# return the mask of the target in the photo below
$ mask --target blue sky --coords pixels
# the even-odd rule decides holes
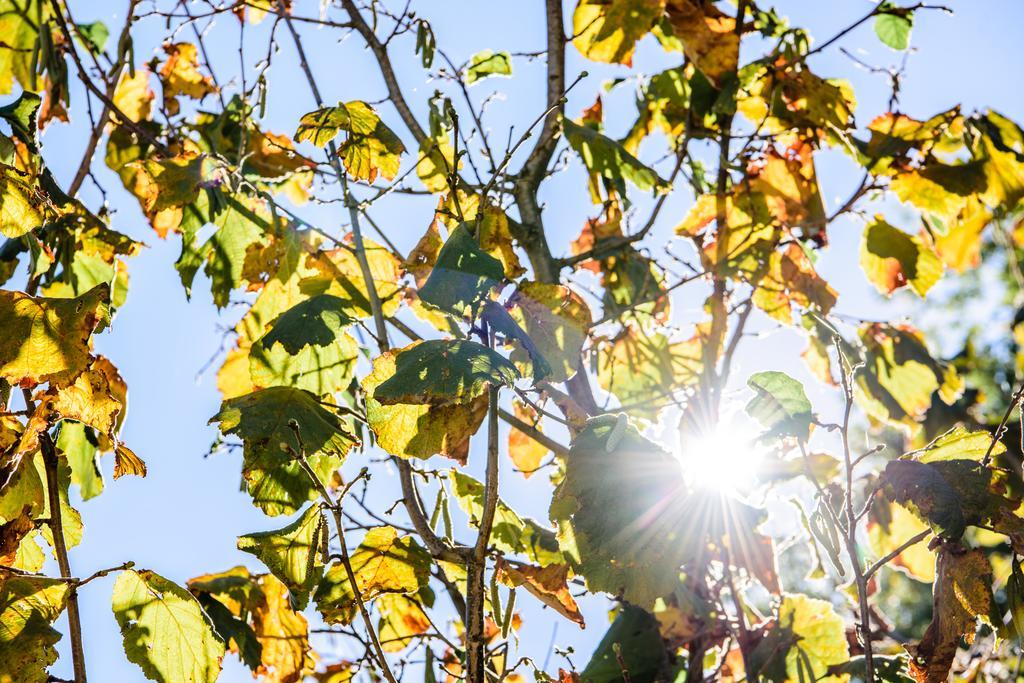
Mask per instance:
[[[187,301],[173,266],[179,251],[178,239],[159,240],[99,157],[97,175],[110,192],[114,227],[150,245],[129,264],[131,291],[111,330],[98,338],[97,349],[114,361],[129,384],[129,411],[123,438],[149,465],[149,477],[111,480],[111,459],[103,461],[108,486],[102,495],[79,506],[87,526],[83,544],[71,551],[72,567],[79,576],[129,560],[182,583],[192,576],[241,564],[262,570],[255,558],[235,550],[235,538],[242,533],[283,526],[285,520],[265,518],[239,487],[240,457],[231,453],[205,457],[216,433],[206,422],[220,406],[213,375],[219,362],[200,377],[200,369],[221,349],[223,334],[245,309],[235,305],[218,314],[211,302],[206,281],[197,282],[192,301]],[[1024,102],[1019,85],[1024,62],[1019,29],[1024,23],[1024,4],[1005,0],[952,1],[955,17],[936,12],[918,13],[900,101],[902,111],[921,118],[959,103],[967,110],[990,106],[1017,120],[1024,120]],[[484,47],[519,52],[543,48],[542,2],[473,2],[466,0],[419,0],[412,7],[433,23],[438,42],[458,64]],[[354,35],[339,45],[334,32],[302,28],[325,99],[381,101],[386,95],[375,64]],[[821,258],[821,273],[840,291],[840,312],[875,319],[894,306],[914,320],[920,313],[914,301],[891,304],[878,299],[854,264],[861,224],[845,218],[830,228],[831,247]],[[92,582],[80,595],[90,676],[97,681],[143,681],[141,672],[125,660],[109,604],[112,578]],[[543,109],[543,64],[517,59],[513,79],[491,79],[471,89],[477,103],[495,88],[504,95],[488,109],[487,124],[501,144],[511,124],[519,131]],[[292,44],[282,29],[271,75],[266,129],[291,134],[299,117],[315,105],[296,67]],[[577,165],[547,184],[542,194],[552,250],[565,254],[591,209]],[[776,9],[822,41],[871,9],[868,1],[779,0]],[[862,126],[886,109],[888,82],[859,68],[833,48],[810,60],[819,75],[849,78],[858,93],[857,122]],[[786,369],[815,386],[797,358],[803,344],[790,332],[766,335],[739,355],[733,381],[739,387],[754,369]],[[411,248],[430,222],[433,201],[395,197],[373,210],[373,217],[402,249]],[[71,125],[52,124],[43,137],[45,159],[67,183],[78,165],[87,123],[79,108],[84,93],[75,86],[71,95],[78,115]],[[392,46],[398,73],[416,113],[426,121],[426,100],[438,84],[428,81],[413,54],[414,37],[406,36]],[[604,630],[604,600],[589,600],[583,607],[590,627],[584,632],[562,619],[556,642],[576,647],[575,663],[582,666]],[[830,208],[839,205],[860,178],[840,154],[825,152],[817,162],[823,194]],[[507,464],[502,479],[511,483],[509,501],[525,515],[545,519],[550,490],[542,475],[525,482]],[[571,94],[568,110],[573,116],[591,103],[602,82],[625,71],[591,64],[570,49],[567,71],[573,76],[585,69],[592,74]],[[212,30],[212,58],[221,81],[237,69],[238,22],[228,15]],[[538,610],[521,597],[527,628],[522,651],[543,660],[556,615]],[[866,61],[881,66],[895,65],[902,57],[879,43],[868,24],[842,43]],[[630,86],[609,93],[604,103],[611,135],[623,134],[635,113]],[[77,21],[105,20],[116,32],[126,1],[98,3],[71,2]],[[663,215],[661,232],[648,242],[657,254],[693,199],[684,190],[671,200]],[[334,234],[341,234],[345,220],[338,203],[303,207],[303,218]],[[141,25],[135,53],[140,64],[155,54],[164,35],[161,20],[149,19]],[[635,65],[651,73],[674,62],[648,37],[639,48]],[[394,475],[381,466],[373,483],[383,508],[394,500]],[[683,326],[696,320],[699,296],[678,304],[673,323]],[[266,39],[267,23],[248,30],[250,65]],[[222,681],[250,681],[249,673],[228,656]],[[415,147],[386,100],[378,108],[410,147]],[[66,637],[54,675],[71,677]],[[892,222],[912,225],[911,212],[892,206]],[[82,197],[95,209],[101,198],[87,181]],[[297,11],[312,16],[320,3],[296,1]],[[479,475],[481,457],[471,457],[470,472]],[[354,455],[348,465],[358,470],[366,456]],[[827,405],[822,388],[815,387],[812,394]],[[327,187],[322,198],[335,198],[336,189]],[[175,39],[194,40],[189,29]],[[657,142],[644,149],[654,156]]]

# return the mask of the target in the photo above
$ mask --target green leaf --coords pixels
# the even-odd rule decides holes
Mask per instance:
[[[107,41],[109,37],[109,30],[105,24],[101,21],[97,21],[86,24],[78,24],[76,33],[83,41],[88,50],[96,54],[104,52]]]
[[[860,264],[866,275],[880,293],[887,295],[908,284],[914,292],[923,298],[943,274],[943,265],[933,247],[921,237],[910,235],[878,218],[866,227],[862,236],[860,252]]]
[[[235,434],[244,441],[243,475],[255,503],[268,515],[291,514],[318,495],[314,485],[288,450],[304,454],[313,470],[325,481],[342,464],[345,455],[358,441],[336,414],[328,410],[309,392],[288,387],[272,387],[223,402],[220,412],[210,420],[219,423],[223,434]],[[298,438],[288,423],[294,420],[297,425]]]
[[[41,103],[40,96],[30,91],[24,91],[15,101],[0,108],[0,117],[10,125],[13,135],[32,150],[36,149],[37,116]]]
[[[412,404],[383,405],[373,397],[379,385],[395,375],[395,356],[423,342],[416,342],[402,349],[389,351],[374,359],[372,372],[361,382],[366,401],[367,420],[377,439],[378,445],[390,454],[404,458],[429,458],[437,453],[464,463],[468,456],[470,437],[477,432],[487,412],[487,396],[482,396],[468,403],[454,403],[443,406]]]
[[[5,568],[0,568],[0,680],[22,683],[44,683],[48,681],[47,667],[57,660],[56,644],[62,635],[51,627],[64,610],[70,587],[69,582],[44,577],[16,574]]]
[[[125,652],[129,660],[140,667],[147,678],[162,683],[214,683],[221,672],[221,661],[225,651],[225,644],[216,634],[209,619],[194,596],[183,588],[151,571],[125,570],[116,580],[112,600],[112,608],[124,639]]]
[[[493,545],[503,552],[525,555],[532,561],[544,566],[565,562],[565,557],[560,551],[558,541],[554,533],[531,519],[523,519],[503,501],[499,499],[496,506],[491,538]],[[461,509],[469,517],[471,525],[478,527],[484,511],[484,487],[482,483],[470,476],[453,468],[449,473],[452,486],[452,493]]]
[[[566,286],[536,282],[522,282],[508,301],[511,317],[521,326],[535,346],[537,351],[552,370],[548,381],[557,382],[564,381],[576,373],[582,349],[592,322],[591,312],[585,301],[575,292]],[[538,370],[534,367],[535,377]],[[535,358],[533,364],[538,364]]]
[[[97,444],[92,434],[87,430],[85,425],[79,422],[65,420],[61,425],[56,445],[66,458],[71,470],[71,481],[79,486],[82,499],[88,500],[102,493],[104,486],[103,474],[99,466]]]
[[[486,49],[477,53],[471,57],[465,71],[466,82],[470,85],[489,76],[512,76],[511,55],[506,51],[496,52],[490,49]]]
[[[856,375],[855,400],[870,416],[878,420],[914,428],[925,416],[936,396],[945,404],[952,405],[964,391],[964,383],[953,365],[933,358],[920,332],[906,325],[894,326],[879,324],[865,324],[860,331],[865,365]]]
[[[427,280],[418,293],[423,301],[444,311],[462,317],[468,307],[474,306],[504,279],[504,270],[501,262],[481,249],[480,245],[463,222],[453,231],[443,245]]]
[[[400,537],[398,531],[391,526],[371,528],[356,551],[351,554],[350,561],[360,595],[364,601],[369,601],[378,596],[386,593],[413,594],[428,584],[432,561],[430,555],[410,536]],[[315,602],[327,623],[350,623],[357,612],[356,593],[348,578],[346,568],[339,561],[330,567],[316,591]]]
[[[775,435],[807,438],[813,418],[812,407],[807,397],[802,384],[784,373],[776,371],[767,371],[752,375],[748,380],[747,385],[756,392],[756,396],[747,404],[745,410]]]
[[[255,385],[263,387],[274,386],[289,386],[307,390],[317,395],[331,394],[345,389],[352,380],[359,355],[359,344],[344,329],[355,321],[346,312],[351,306],[346,300],[327,294],[313,297],[296,305],[281,315],[272,323],[271,329],[250,348],[250,375]]]
[[[237,544],[238,549],[255,555],[267,566],[269,570],[289,588],[299,610],[304,608],[323,571],[323,567],[319,560],[321,546],[326,544],[327,530],[323,512],[319,504],[313,504],[298,519],[278,530],[252,533],[239,537]]]
[[[335,296],[325,294],[315,296],[292,307],[273,322],[270,330],[262,339],[262,344],[268,348],[279,342],[291,354],[295,354],[308,345],[325,346],[335,343],[340,335],[355,321],[347,312],[349,305],[347,301]]]
[[[200,267],[210,279],[214,302],[220,309],[228,305],[231,292],[242,284],[244,263],[249,249],[260,242],[264,234],[270,228],[268,218],[255,203],[251,204],[242,197],[232,195],[227,197],[225,206],[214,217],[207,216],[203,211],[193,226],[183,222],[184,230],[181,255],[175,264],[186,292],[190,295],[194,278]],[[216,227],[216,231],[202,244],[198,244],[197,231],[207,220]]]
[[[607,137],[591,127],[579,125],[568,119],[563,118],[562,122],[565,134],[571,147],[579,154],[588,172],[601,176],[621,187],[626,179],[639,189],[646,191],[655,190],[660,193],[667,192],[670,188],[669,183],[627,151],[621,144]]]
[[[584,576],[589,590],[619,595],[635,605],[651,607],[656,599],[669,593],[678,582],[679,568],[684,559],[693,556],[700,539],[681,523],[681,515],[685,511],[687,495],[678,461],[640,433],[624,414],[602,416],[590,419],[574,441],[566,460],[565,477],[555,490],[550,509],[551,520],[568,523],[575,541],[578,560],[576,571]]]
[[[37,18],[42,21],[42,25],[49,26],[51,14],[51,5],[43,0],[4,0],[0,5],[0,36],[4,37],[0,45],[0,94],[10,93],[15,79],[24,89],[34,91],[40,89],[40,83],[34,68],[38,65],[33,61],[34,49],[39,39]]]
[[[658,620],[644,609],[631,605],[625,605],[619,612],[614,621],[598,644],[585,668],[580,675],[580,680],[590,683],[618,683],[624,680],[623,671],[629,671],[629,680],[639,683],[659,680],[658,674],[666,664],[667,651],[662,641]]]
[[[486,392],[489,387],[512,386],[519,375],[514,365],[498,353],[476,342],[465,340],[428,340],[399,352],[395,359],[395,374],[375,388],[374,399],[385,405],[404,404],[427,404],[440,406],[471,401]]]
[[[956,426],[938,437],[921,449],[913,453],[915,461],[927,463],[948,460],[955,460],[959,459],[981,461],[989,452],[993,458],[1006,452],[1006,447],[1001,441],[993,439],[992,433],[984,430],[969,430],[962,426]]]
[[[877,36],[884,44],[897,51],[902,51],[908,48],[910,35],[913,24],[913,14],[910,10],[896,7],[891,3],[885,2],[883,7],[879,9],[879,13],[874,22],[874,30]]]

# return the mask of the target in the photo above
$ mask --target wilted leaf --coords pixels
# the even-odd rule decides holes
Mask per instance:
[[[168,43],[164,45],[164,50],[167,55],[167,59],[158,72],[163,88],[164,107],[173,115],[178,113],[180,106],[175,98],[182,95],[198,100],[203,99],[206,95],[215,93],[219,90],[210,76],[202,74],[199,70],[199,63],[196,45],[182,41],[174,44]]]
[[[572,596],[567,585],[568,573],[568,566],[563,564],[554,564],[544,567],[540,567],[515,563],[499,558],[495,570],[506,584],[512,587],[524,586],[528,592],[563,616],[578,624],[581,628],[585,628],[585,622],[576,602]]]
[[[722,84],[727,75],[736,71],[739,52],[740,37],[736,32],[735,19],[722,13],[715,5],[697,0],[669,0],[667,4],[667,23],[675,37],[681,40],[685,54],[710,81],[718,85]]]
[[[989,620],[993,601],[991,590],[991,567],[982,550],[967,550],[953,546],[941,548],[938,553],[936,579],[933,588],[933,618],[919,644],[906,646],[911,655],[910,669],[915,679],[923,683],[941,683],[947,680],[951,666],[962,637],[970,644],[974,637],[978,618]]]

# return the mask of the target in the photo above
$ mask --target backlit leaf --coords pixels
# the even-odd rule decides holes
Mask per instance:
[[[588,126],[582,126],[568,119],[563,119],[562,124],[569,144],[579,155],[584,165],[590,173],[600,175],[623,189],[627,180],[641,190],[648,191],[666,192],[670,189],[669,184],[652,169],[644,164],[631,154],[619,143]]]
[[[898,51],[906,50],[909,45],[909,38],[913,23],[913,14],[910,10],[897,7],[891,3],[885,2],[875,19],[874,30],[879,40],[891,48]]]
[[[51,627],[63,612],[71,586],[65,581],[37,576],[20,575],[0,567],[0,680],[22,683],[46,683],[49,679],[46,668],[57,660],[56,645],[62,635]]]
[[[479,242],[470,232],[466,224],[460,224],[450,235],[443,245],[427,280],[419,291],[420,298],[426,303],[457,316],[462,316],[468,307],[474,306],[504,279],[504,269],[501,262],[481,249]]]
[[[396,367],[395,359],[399,351],[391,350],[374,359],[373,370],[361,383],[366,397],[367,420],[377,439],[378,445],[390,454],[405,458],[426,458],[439,454],[464,462],[468,456],[470,438],[479,428],[487,412],[487,396],[481,396],[467,404],[456,403],[445,406],[418,404],[383,405],[373,397],[379,385],[394,376]]]
[[[90,339],[94,329],[106,323],[108,316],[107,306],[109,287],[100,285],[77,298],[67,299],[34,298],[23,293],[0,290],[0,329],[5,330],[0,340],[0,377],[14,385],[30,387],[46,381],[58,386],[67,386],[90,365]]]
[[[942,277],[943,267],[932,246],[921,237],[908,235],[879,218],[865,229],[861,242],[860,263],[864,272],[880,293],[888,295],[901,287],[908,285],[921,297]]]
[[[916,680],[934,683],[946,681],[962,637],[969,643],[973,641],[978,618],[988,619],[993,601],[991,590],[991,567],[982,550],[968,550],[952,546],[939,549],[935,584],[933,584],[933,618],[919,644],[906,646],[911,655],[910,670]]]
[[[431,561],[429,554],[410,536],[400,537],[398,531],[391,527],[376,527],[369,530],[358,548],[350,557],[352,570],[362,599],[367,602],[384,593],[414,594],[426,585],[429,577]],[[315,598],[318,608],[328,623],[349,623],[357,613],[356,590],[349,581],[344,565],[337,562],[329,568],[316,592]]]
[[[802,384],[784,373],[775,371],[766,371],[752,375],[746,384],[757,393],[746,406],[746,411],[755,418],[774,435],[806,438],[813,420],[812,407],[807,397]]]
[[[345,456],[358,441],[339,417],[321,404],[314,395],[302,390],[288,387],[271,387],[243,396],[224,401],[219,412],[210,422],[219,422],[222,433],[236,435],[244,441],[243,474],[254,503],[270,515],[291,514],[318,495],[314,484],[293,457],[292,453],[304,454],[312,468],[322,480],[328,480],[331,473],[342,464]],[[290,421],[297,423],[297,434],[289,425]]]
[[[665,0],[579,0],[573,14],[572,25],[573,44],[586,58],[599,62],[631,65],[635,43],[651,30],[665,8]]]
[[[512,76],[511,57],[508,52],[496,52],[488,48],[471,56],[465,71],[466,84],[471,84],[490,76]]]
[[[490,387],[511,386],[520,375],[512,364],[498,353],[478,343],[467,340],[427,340],[400,351],[395,358],[395,373],[375,388],[373,399],[385,405],[404,403],[444,406],[454,403],[466,403],[480,396]]]
[[[256,555],[288,589],[299,607],[304,607],[324,568],[319,560],[321,547],[327,533],[323,510],[319,505],[313,504],[297,519],[279,530],[251,533],[238,538],[237,549]]]
[[[809,664],[812,670],[806,674],[810,680],[840,683],[844,678],[837,676],[825,676],[830,666],[845,663],[849,658],[849,650],[843,618],[835,612],[831,603],[798,594],[786,594],[779,607],[778,621],[799,638],[795,645],[791,647],[786,657],[787,680],[791,682],[801,680],[797,670],[801,656],[798,650],[806,655],[805,664]]]
[[[159,575],[147,570],[125,570],[119,576],[114,587],[112,608],[124,639],[125,652],[129,660],[140,667],[147,678],[162,683],[213,683],[219,676],[225,647],[197,600],[188,591]]]
[[[673,457],[640,434],[624,415],[608,415],[590,419],[576,438],[566,459],[566,475],[555,491],[550,510],[552,520],[570,523],[577,548],[578,562],[573,569],[585,577],[588,589],[622,596],[633,604],[651,606],[657,598],[669,593],[677,583],[680,564],[693,553],[696,539],[690,538],[679,522],[686,498],[681,470]]]
[[[496,570],[506,584],[513,587],[524,586],[528,592],[563,616],[578,624],[581,628],[585,627],[585,622],[576,602],[570,592],[567,584],[568,566],[563,564],[555,564],[544,567],[516,564],[500,559],[497,563]]]

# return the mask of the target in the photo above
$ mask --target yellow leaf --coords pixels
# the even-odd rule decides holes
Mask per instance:
[[[888,295],[907,284],[921,297],[942,277],[943,265],[931,244],[926,241],[927,235],[912,236],[899,230],[886,222],[879,216],[874,222],[865,228],[861,241],[860,264],[866,275],[880,293]]]
[[[518,470],[522,472],[525,478],[529,478],[539,466],[544,458],[549,452],[547,448],[528,435],[513,427],[509,432],[508,445],[509,455]],[[513,403],[514,414],[516,418],[532,426],[539,431],[542,430],[538,415],[532,407],[516,398]]]
[[[136,122],[150,119],[151,103],[155,96],[149,85],[151,72],[146,68],[140,68],[135,71],[134,78],[127,70],[123,73],[116,87],[113,98],[114,105],[131,121]]]
[[[723,77],[736,71],[739,52],[739,37],[735,31],[735,19],[719,11],[713,4],[692,0],[668,0],[667,9],[668,22],[674,35],[682,41],[685,54],[706,77],[715,84],[720,84]]]
[[[199,71],[199,64],[196,45],[189,43],[164,44],[164,50],[168,57],[159,72],[163,88],[164,107],[173,115],[178,113],[179,105],[175,98],[180,94],[199,101],[209,94],[216,93],[218,89],[210,76],[204,75]]]
[[[573,14],[573,44],[586,58],[599,62],[631,65],[636,42],[651,30],[665,9],[665,0],[580,0]]]
[[[24,293],[0,290],[0,328],[5,332],[0,338],[0,377],[15,385],[30,387],[49,381],[56,386],[68,386],[90,365],[90,341],[93,331],[108,319],[107,301],[109,297],[109,287],[101,284],[79,297],[71,299],[33,298]]]
[[[929,526],[901,505],[877,498],[873,503],[868,522],[868,532],[871,548],[877,559],[885,556],[922,531],[928,530]],[[933,581],[935,576],[935,554],[927,548],[927,542],[920,542],[901,552],[888,566],[893,567],[922,582],[929,583]]]
[[[780,625],[791,630],[798,637],[798,641],[789,651],[786,658],[787,683],[795,683],[802,679],[798,673],[798,661],[801,657],[797,650],[803,650],[813,670],[807,679],[829,683],[838,683],[845,680],[846,676],[824,676],[830,666],[844,663],[849,660],[849,651],[843,618],[834,611],[831,603],[799,594],[788,594],[783,596],[779,609],[778,621]]]
[[[367,420],[377,439],[378,445],[390,454],[405,458],[415,457],[426,458],[438,454],[464,462],[468,455],[469,439],[479,428],[487,412],[487,396],[481,396],[469,403],[440,406],[404,404],[384,405],[372,398],[377,386],[395,374],[395,355],[410,347],[387,352],[374,360],[372,372],[361,382],[366,399]]]

